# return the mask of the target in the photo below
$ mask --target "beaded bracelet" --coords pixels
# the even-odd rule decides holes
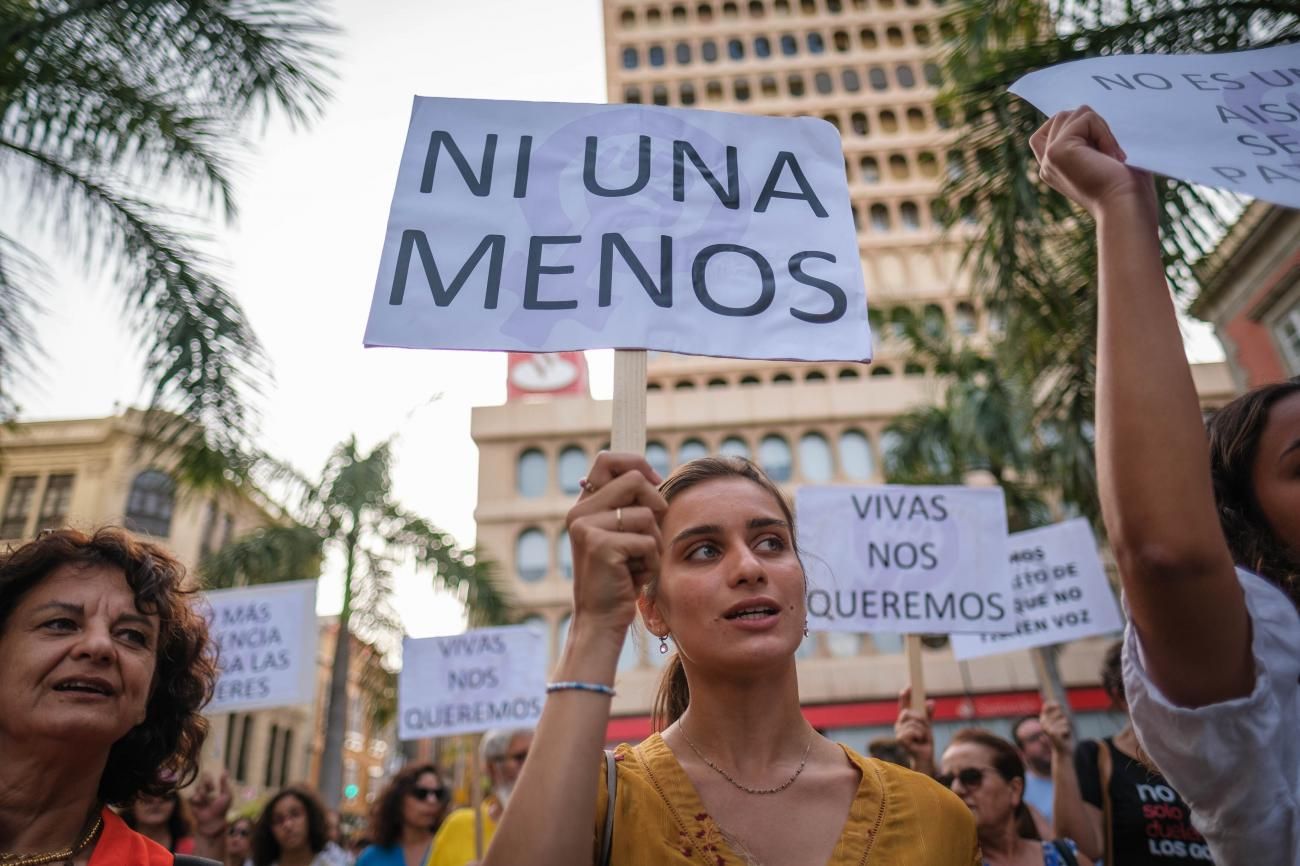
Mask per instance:
[[[612,687],[604,684],[575,681],[561,681],[549,683],[546,688],[547,693],[572,690],[594,692],[612,697],[617,694]]]

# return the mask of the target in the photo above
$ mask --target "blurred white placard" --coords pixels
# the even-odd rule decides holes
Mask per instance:
[[[796,496],[799,545],[808,574],[808,621],[811,630],[859,632],[983,632],[1002,629],[1012,620],[1005,575],[1007,528],[1004,494],[1000,487],[923,486],[888,485],[875,487],[824,486],[799,488]]]
[[[219,674],[212,701],[204,708],[207,714],[238,712],[285,706],[311,705],[314,700],[318,633],[315,607],[317,581],[307,580],[207,592],[204,597],[211,638],[218,649]]]
[[[640,105],[595,105],[416,97],[400,163],[365,339],[366,346],[547,352],[604,348],[643,349],[745,358],[863,361],[872,355],[864,283],[839,134],[822,119],[770,117]]]
[[[1241,193],[1286,206],[1300,207],[1300,42],[1258,50],[1204,55],[1124,55],[1078,60],[1030,73],[1009,88],[1048,115],[1087,104],[1106,120],[1126,154],[1129,165],[1177,178]]]
[[[408,638],[403,641],[403,666],[398,678],[399,738],[405,740],[479,732],[495,728],[529,728],[538,724],[545,698],[547,649],[544,631],[532,626],[510,626],[479,629],[453,636],[420,639]]]
[[[1087,520],[1080,518],[1011,535],[1008,547],[1009,569],[1006,573],[1014,615],[1011,625],[1015,631],[989,634],[953,634],[951,640],[955,657],[961,660],[1118,632],[1123,628],[1119,610],[1099,556],[1096,541]]]

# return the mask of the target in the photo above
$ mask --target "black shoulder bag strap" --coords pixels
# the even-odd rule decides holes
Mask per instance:
[[[616,798],[617,766],[614,752],[610,750],[605,750],[604,755],[607,777],[607,804],[602,837],[600,856],[597,866],[609,866],[611,858]]]
[[[1062,861],[1068,866],[1078,866],[1078,861],[1068,844],[1063,840],[1058,839],[1050,842],[1057,851]]]

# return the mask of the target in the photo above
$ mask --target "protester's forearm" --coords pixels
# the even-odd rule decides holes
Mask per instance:
[[[1238,695],[1249,689],[1246,612],[1214,506],[1207,441],[1198,400],[1161,261],[1159,241],[1150,204],[1132,195],[1098,211],[1100,302],[1097,403],[1097,462],[1103,513],[1135,623],[1143,637],[1149,671],[1163,691],[1176,702],[1196,705]]]
[[[1052,770],[1053,792],[1053,835],[1058,838],[1069,838],[1074,840],[1082,853],[1094,860],[1104,856],[1104,836],[1101,824],[1082,797],[1073,757],[1057,753],[1053,755]]]
[[[586,691],[560,691],[549,695],[527,761],[504,816],[483,862],[483,866],[515,866],[526,863],[536,866],[587,866],[591,864],[600,757],[610,712],[611,697]],[[556,681],[576,681],[612,684],[621,647],[620,636],[606,631],[590,634],[577,620],[553,677]]]

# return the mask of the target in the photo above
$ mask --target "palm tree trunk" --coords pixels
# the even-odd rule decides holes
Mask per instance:
[[[347,716],[350,645],[350,621],[353,581],[359,537],[355,528],[346,538],[346,561],[343,605],[340,613],[331,673],[330,694],[322,756],[319,793],[328,809],[337,810],[342,796],[343,744]]]

